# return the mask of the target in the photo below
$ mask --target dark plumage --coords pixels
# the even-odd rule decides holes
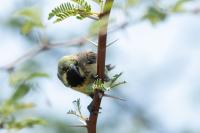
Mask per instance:
[[[71,87],[76,87],[83,84],[85,79],[85,77],[81,76],[79,70],[77,74],[77,70],[71,69],[68,71],[67,72],[67,76],[66,77],[68,82]]]
[[[59,61],[58,66],[58,78],[62,81],[64,85],[78,91],[89,95],[90,94],[92,93],[93,89],[92,90],[92,85],[94,82],[96,75],[97,71],[96,70],[97,67],[96,62],[96,53],[89,51],[90,52],[85,52],[74,55],[70,55],[62,57]]]

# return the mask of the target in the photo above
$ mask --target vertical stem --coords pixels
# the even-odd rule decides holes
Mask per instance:
[[[104,25],[100,27],[99,33],[98,36],[98,42],[97,59],[97,74],[99,78],[103,81],[104,80],[105,66],[106,50],[107,34],[107,30],[109,18],[110,13],[114,0],[106,0],[105,3],[103,11],[100,15],[99,17],[101,22],[102,20],[104,24]],[[92,112],[90,112],[90,115],[88,120],[87,121],[87,127],[88,133],[96,133],[96,128],[97,124],[98,114],[101,103],[102,97],[104,93],[100,89],[96,89],[94,92],[94,95],[92,103],[93,107]]]

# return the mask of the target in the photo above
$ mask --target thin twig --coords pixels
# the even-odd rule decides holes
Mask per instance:
[[[88,126],[86,125],[68,125],[68,127],[82,127],[80,128],[84,127],[84,128]]]
[[[48,44],[48,48],[57,48],[69,46],[75,46],[83,44],[88,40],[86,40],[88,36],[84,36],[86,37],[80,37],[72,39],[67,41],[59,42],[52,42],[49,46]]]
[[[89,41],[93,46],[98,47],[98,44],[88,39],[87,38],[88,43]]]
[[[73,46],[78,44],[82,44],[86,41],[84,37],[78,37],[80,38],[76,38],[65,42],[53,43],[52,44],[46,43],[42,42],[44,43],[40,43],[43,44],[37,47],[32,49],[12,62],[4,66],[0,67],[3,70],[9,70],[7,71],[14,69],[15,65],[27,59],[29,59],[37,55],[43,51],[48,50],[59,47],[69,46]]]
[[[117,39],[107,44],[107,47],[109,47],[113,44],[119,40],[120,39]]]
[[[102,96],[115,99],[117,100],[126,101],[128,100],[121,98],[109,95],[104,93],[104,95]]]
[[[59,42],[54,42],[47,44],[49,45],[43,45],[42,43],[42,41],[40,46],[39,44],[39,47],[34,48],[29,51],[12,62],[4,66],[2,66],[1,65],[0,70],[8,70],[8,71],[14,68],[16,65],[17,64],[33,57],[37,55],[43,51],[45,50],[43,49],[48,50],[50,50],[55,48],[59,48],[69,46],[67,47],[72,46],[74,46],[81,45],[88,41],[87,38],[94,36],[94,34],[92,35],[89,34],[83,37],[80,37],[72,39],[67,41]],[[115,31],[123,29],[131,24],[127,23],[129,22],[124,22],[126,23],[123,23],[110,30],[109,33],[115,32]],[[44,46],[45,46],[45,48],[43,47]]]
[[[87,17],[94,20],[98,20],[100,19],[96,16],[92,15]]]
[[[33,49],[32,49],[17,59],[9,64],[5,66],[2,66],[1,69],[5,70],[9,70],[7,71],[14,69],[14,67],[17,63],[22,62],[22,61],[27,59],[28,57],[28,59],[40,53],[43,49],[43,47],[37,47]]]

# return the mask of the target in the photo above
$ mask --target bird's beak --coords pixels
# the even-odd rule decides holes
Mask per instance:
[[[77,73],[76,74],[80,75],[80,73],[77,68],[74,64],[71,64],[70,66],[72,70],[75,70],[73,71]]]

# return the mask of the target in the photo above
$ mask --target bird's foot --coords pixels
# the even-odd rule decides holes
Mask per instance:
[[[100,109],[102,109],[101,107],[98,107],[98,109],[96,109],[96,107],[94,106],[93,101],[87,107],[88,110],[92,114],[98,115],[99,113],[101,113],[101,112],[99,112]],[[98,111],[97,111],[98,110]]]

